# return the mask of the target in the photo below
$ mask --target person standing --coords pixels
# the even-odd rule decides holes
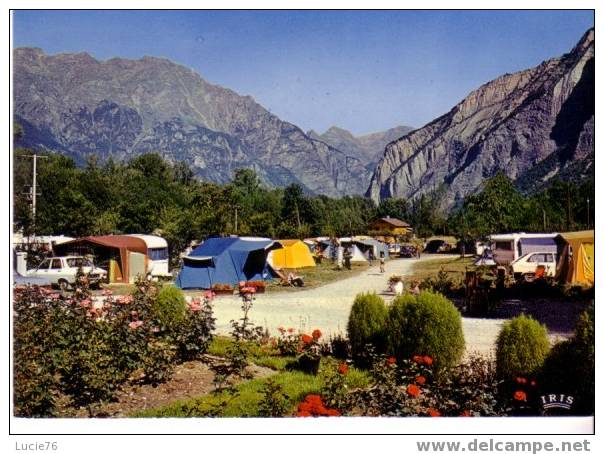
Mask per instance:
[[[385,258],[383,250],[381,253],[380,251],[380,257],[379,261],[380,265],[380,273],[385,273]]]

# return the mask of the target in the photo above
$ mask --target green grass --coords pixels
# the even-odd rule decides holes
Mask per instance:
[[[449,258],[423,260],[414,263],[411,271],[412,275],[405,279],[410,280],[418,280],[420,281],[428,277],[433,277],[437,275],[441,268],[448,273],[450,278],[454,280],[461,280],[465,279],[465,275],[466,269],[474,269],[473,261],[474,257],[466,257],[462,259],[461,257],[455,257]]]
[[[252,417],[259,416],[258,407],[264,396],[262,391],[269,378],[258,378],[244,382],[236,386],[236,392],[234,396],[226,392],[214,393],[194,398],[178,401],[166,406],[133,413],[131,417],[178,417],[209,416],[218,410],[221,417]],[[299,403],[309,394],[320,394],[325,382],[326,374],[338,365],[338,361],[332,358],[323,358],[319,374],[315,376],[294,370],[285,370],[287,363],[292,362],[293,358],[275,356],[256,352],[252,349],[249,361],[275,369],[278,372],[270,377],[276,383],[282,386],[284,394],[287,396],[290,407],[289,413],[293,413]],[[369,382],[369,377],[367,373],[351,367],[346,377],[348,387],[353,388],[365,387]],[[217,337],[210,346],[209,353],[216,355],[223,354],[233,340],[223,337]]]
[[[219,409],[221,417],[252,417],[259,416],[258,407],[263,398],[262,391],[268,378],[250,380],[238,385],[234,396],[224,392],[216,393],[176,402],[163,407],[137,412],[129,416],[136,417],[182,417],[207,416],[209,412]],[[320,374],[315,376],[298,371],[282,371],[270,377],[276,384],[281,385],[290,405],[289,413],[293,413],[298,404],[309,394],[320,394],[325,382],[325,371],[327,364],[333,368],[335,360],[323,358]],[[370,382],[367,373],[350,367],[347,377],[347,383],[350,388],[356,388],[365,386]]]
[[[280,371],[285,370],[288,364],[295,361],[295,357],[280,356],[277,350],[269,347],[263,347],[253,343],[249,343],[249,361],[258,365],[261,366]],[[208,353],[212,355],[224,357],[229,346],[233,344],[233,339],[225,336],[215,336],[208,349]]]
[[[267,291],[271,292],[290,291],[299,291],[305,289],[319,287],[326,284],[357,275],[368,269],[369,265],[366,263],[352,264],[352,270],[342,269],[338,269],[336,265],[327,260],[323,260],[323,262],[315,267],[292,270],[298,275],[304,278],[305,287],[299,287],[285,286],[280,284],[279,279],[274,280],[268,284]],[[286,276],[290,270],[283,270]]]

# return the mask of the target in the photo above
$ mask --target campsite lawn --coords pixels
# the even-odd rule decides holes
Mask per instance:
[[[292,414],[300,402],[309,394],[320,394],[324,386],[328,368],[337,367],[338,361],[332,358],[323,358],[319,374],[315,376],[294,370],[280,370],[270,377],[258,378],[241,383],[235,387],[235,393],[222,392],[214,393],[179,401],[157,408],[131,413],[130,417],[177,417],[200,416],[246,417],[255,417],[260,416],[259,405],[264,399],[263,389],[269,379],[281,386],[289,406],[288,414]],[[349,388],[357,388],[367,386],[369,378],[367,373],[351,367],[346,377],[346,381]]]
[[[304,279],[304,287],[295,287],[283,285],[276,279],[269,283],[267,289],[269,292],[290,291],[298,291],[304,289],[319,287],[326,284],[358,275],[370,268],[367,263],[353,264],[351,270],[344,268],[339,270],[336,265],[327,260],[322,263],[314,267],[295,270],[290,270],[284,269],[283,272],[286,276],[291,271],[300,276]]]
[[[450,256],[439,259],[417,261],[413,265],[408,280],[422,280],[429,277],[433,277],[437,275],[442,268],[449,276],[452,280],[463,280],[465,275],[466,269],[470,269],[474,268],[473,263],[473,257],[469,256],[462,259],[460,256]]]

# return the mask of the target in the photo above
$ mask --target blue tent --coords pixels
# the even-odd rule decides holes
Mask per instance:
[[[269,250],[280,246],[271,240],[259,239],[223,238],[210,238],[185,257],[183,267],[176,280],[176,285],[182,289],[195,288],[209,289],[216,284],[229,284],[235,286],[242,281],[264,280],[272,278],[266,260]]]

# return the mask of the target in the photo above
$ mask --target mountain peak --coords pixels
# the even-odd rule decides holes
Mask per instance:
[[[593,30],[588,30],[570,53],[544,62],[537,67],[499,77],[473,91],[446,114],[426,125],[387,145],[384,153],[374,172],[367,194],[376,201],[390,197],[414,198],[440,187],[446,187],[444,204],[450,207],[475,191],[485,179],[503,172],[525,190],[538,187],[556,175],[569,175],[573,168],[574,179],[593,171],[594,99]]]

